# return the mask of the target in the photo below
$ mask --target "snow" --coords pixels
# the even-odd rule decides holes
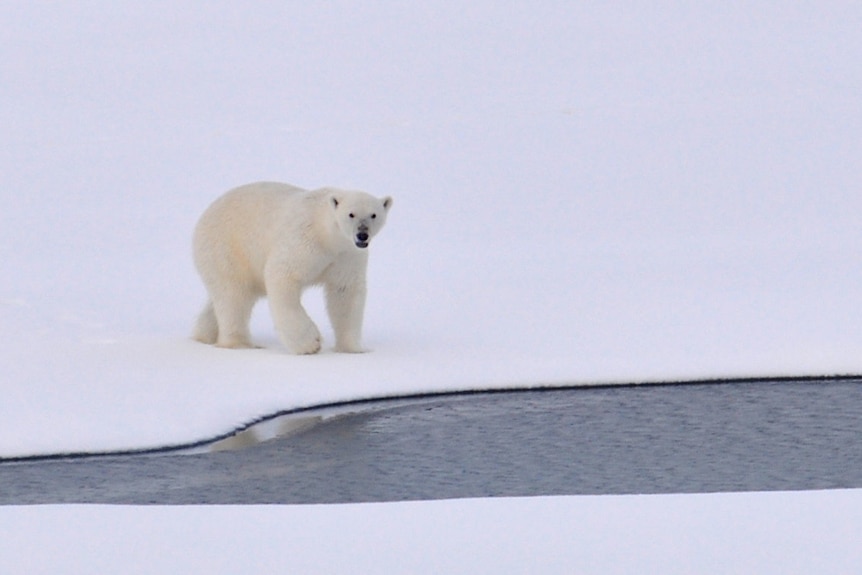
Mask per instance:
[[[273,411],[337,400],[450,389],[760,376],[862,373],[860,326],[862,134],[862,8],[851,2],[670,5],[544,2],[401,3],[158,2],[3,3],[1,47],[0,325],[6,335],[1,351],[0,456],[157,446],[211,437]],[[338,185],[396,198],[387,226],[372,246],[365,338],[370,354],[293,357],[282,352],[263,304],[255,314],[253,334],[265,349],[239,352],[213,349],[186,339],[205,295],[190,263],[190,229],[207,204],[229,187],[265,178],[310,187]],[[270,542],[262,524],[381,514],[385,534],[409,539],[400,510],[419,508],[397,505],[374,507],[160,510],[81,508],[3,509],[0,523],[38,521],[56,535],[70,514],[95,527],[105,520],[144,525],[129,531],[156,545],[167,541],[145,521],[204,527],[219,513]],[[510,513],[509,502],[416,503],[427,513]],[[829,513],[860,500],[854,491],[825,496],[800,516],[814,526]],[[607,505],[623,516],[641,499],[547,499],[565,510]],[[332,338],[318,292],[308,293],[308,307],[331,346]],[[522,502],[535,516],[514,535],[540,524],[548,502]],[[701,498],[681,497],[676,511],[694,521]],[[789,493],[767,507],[808,502],[813,495]],[[650,532],[654,516],[621,523]],[[775,536],[756,533],[769,544],[795,529],[782,523]],[[20,537],[38,542],[42,536],[24,525]],[[433,525],[416,520],[417,538]],[[444,534],[442,544],[457,545],[457,535]],[[347,535],[322,525],[328,538]],[[668,538],[688,531],[669,526]],[[591,525],[603,515],[589,510]]]
[[[862,559],[860,546],[862,503],[857,490],[784,493],[486,499],[324,506],[203,506],[181,507],[68,506],[12,507],[0,510],[0,572],[11,575],[35,575],[45,573],[258,573],[277,572],[318,573],[503,573],[600,574],[661,573],[665,574],[724,573],[838,574],[855,572]]]
[[[401,7],[319,6],[170,4],[169,17],[158,7],[75,5],[61,8],[38,4],[5,8],[4,122],[0,318],[8,337],[2,352],[7,398],[0,407],[0,455],[154,446],[206,438],[277,410],[329,401],[410,392],[469,388],[862,372],[860,325],[860,121],[860,44],[849,6],[719,8],[578,7],[553,4]],[[190,229],[207,204],[229,187],[258,179],[284,180],[308,187],[340,185],[396,197],[395,210],[373,249],[365,338],[373,352],[362,356],[287,357],[274,335],[265,305],[258,306],[254,332],[264,351],[238,352],[209,349],[186,340],[205,295],[190,261]],[[308,303],[330,346],[333,337],[316,291]]]

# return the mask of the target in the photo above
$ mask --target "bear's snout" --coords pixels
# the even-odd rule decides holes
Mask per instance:
[[[366,248],[370,237],[368,232],[369,230],[368,226],[363,220],[358,227],[356,231],[355,240],[355,245],[360,248]]]

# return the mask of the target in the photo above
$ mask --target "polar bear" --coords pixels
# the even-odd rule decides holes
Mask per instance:
[[[384,225],[393,201],[390,197],[379,199],[363,192],[325,188],[309,191],[284,183],[258,182],[233,189],[221,196],[204,212],[195,228],[193,242],[194,262],[208,292],[209,300],[198,318],[193,335],[195,340],[228,348],[252,348],[248,326],[252,310],[258,298],[267,297],[276,330],[286,348],[295,354],[315,354],[321,349],[321,335],[301,304],[301,293],[309,286],[323,284],[325,291],[327,309],[335,334],[335,351],[362,352],[360,341],[366,295],[366,273],[369,242]]]

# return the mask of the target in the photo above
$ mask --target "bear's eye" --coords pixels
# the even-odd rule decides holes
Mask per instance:
[[[355,217],[353,213],[349,213],[349,218],[353,219]]]
[[[376,213],[373,213],[371,216],[372,219],[376,219]]]

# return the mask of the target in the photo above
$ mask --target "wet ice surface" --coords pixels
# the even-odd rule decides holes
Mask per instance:
[[[862,381],[709,384],[598,388],[465,395],[362,405],[357,411],[321,417],[303,413],[300,423],[280,422],[291,434],[255,445],[246,437],[244,448],[186,455],[130,456],[1,464],[0,469],[0,504],[71,503],[199,504],[204,503],[321,503],[503,496],[789,490],[862,487]]]

